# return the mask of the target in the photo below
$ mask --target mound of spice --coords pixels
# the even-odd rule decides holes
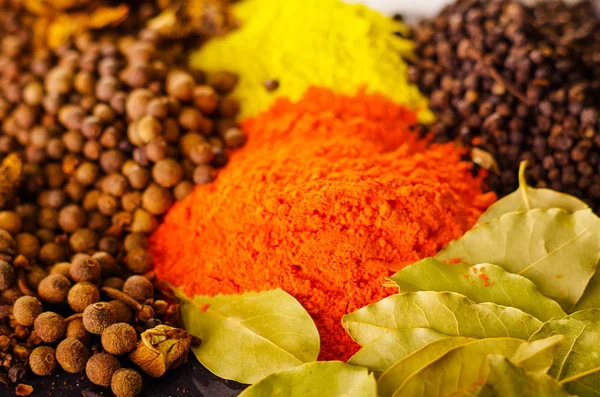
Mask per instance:
[[[192,194],[172,208],[150,240],[157,276],[196,294],[237,293],[282,288],[300,301],[314,319],[321,334],[321,359],[346,359],[358,349],[341,326],[342,315],[384,297],[394,291],[383,286],[385,278],[404,265],[435,253],[449,241],[463,234],[495,197],[480,190],[482,175],[473,176],[469,163],[461,161],[462,151],[451,144],[430,144],[410,128],[416,121],[415,113],[381,96],[359,93],[352,97],[334,93],[325,88],[311,88],[297,103],[281,98],[266,112],[243,123],[242,127],[249,137],[246,147],[233,155],[230,164],[212,185],[197,188]]]
[[[409,32],[402,23],[388,18],[361,5],[351,5],[339,0],[246,0],[233,6],[232,11],[242,23],[240,28],[221,37],[213,38],[191,57],[191,64],[208,71],[229,70],[242,76],[233,95],[242,102],[241,117],[252,116],[267,109],[276,97],[284,96],[297,101],[310,85],[326,87],[348,94],[353,94],[357,88],[365,86],[369,92],[382,93],[402,104],[422,110],[419,115],[423,121],[431,118],[426,101],[414,85],[408,83],[406,76],[407,65],[401,57],[409,57],[412,53],[414,43],[401,37]]]
[[[532,6],[525,6],[520,1],[506,0],[484,1],[460,0],[444,9],[438,17],[420,22],[414,30],[417,58],[408,75],[430,98],[430,106],[439,118],[432,130],[439,141],[458,139],[491,154],[496,163],[478,149],[474,153],[474,161],[491,164],[497,173],[490,173],[490,186],[500,195],[507,195],[518,187],[517,171],[521,160],[530,163],[529,180],[534,187],[547,187],[580,197],[596,210],[600,211],[600,43],[600,19],[594,11],[592,3],[584,1],[571,6],[559,1],[537,2]]]
[[[76,32],[52,51],[33,47],[35,19],[17,0],[0,8],[0,160],[0,361],[0,383],[17,383],[24,375],[27,361],[37,375],[49,375],[59,366],[70,373],[85,370],[92,383],[127,391],[128,385],[115,385],[111,377],[118,368],[118,355],[126,355],[145,372],[158,376],[184,362],[192,337],[176,327],[177,304],[153,284],[152,262],[147,239],[171,204],[191,193],[195,184],[207,184],[228,160],[227,149],[241,146],[246,139],[234,120],[240,105],[226,94],[234,88],[237,78],[228,72],[208,75],[187,69],[181,49],[150,29],[135,29],[158,10],[148,2],[117,29],[106,29],[94,33]],[[137,340],[144,337],[177,345],[178,349],[148,352]],[[87,365],[92,350],[106,354]],[[135,391],[142,386],[133,375],[119,379],[136,379]]]

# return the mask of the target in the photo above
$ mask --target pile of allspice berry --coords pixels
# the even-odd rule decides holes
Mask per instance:
[[[140,370],[155,378],[185,362],[193,338],[177,326],[177,305],[166,289],[154,282],[147,238],[170,206],[190,193],[196,184],[212,182],[216,169],[228,163],[227,150],[244,145],[245,137],[234,120],[240,106],[227,95],[237,83],[236,76],[226,72],[207,75],[186,68],[181,48],[167,42],[155,31],[126,24],[101,31],[76,33],[69,42],[53,50],[32,47],[35,18],[16,0],[0,8],[0,193],[0,384],[16,384],[17,395],[30,395],[32,387],[20,382],[29,370],[40,376],[50,375],[60,367],[70,373],[84,372],[92,383],[110,388],[117,397],[134,397],[143,390]]]
[[[489,169],[491,188],[501,196],[511,193],[518,187],[518,166],[525,159],[529,164],[528,179],[532,186],[557,190],[583,198],[596,212],[600,212],[600,19],[593,1],[569,2],[557,0],[532,2],[529,6],[518,0],[457,0],[446,7],[437,17],[419,22],[414,28],[413,34],[416,47],[416,58],[409,70],[409,77],[430,99],[430,107],[438,115],[432,131],[438,141],[457,140],[476,149],[472,152],[475,160]]]

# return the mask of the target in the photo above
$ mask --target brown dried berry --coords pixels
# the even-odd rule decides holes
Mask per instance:
[[[75,259],[73,259],[70,270],[70,274],[73,281],[77,282],[81,282],[85,281],[95,283],[99,281],[101,276],[101,268],[100,264],[97,260],[92,257],[86,255],[82,255]]]
[[[58,364],[55,355],[55,349],[48,346],[40,346],[33,350],[29,357],[29,365],[33,373],[39,376],[47,376],[51,374],[56,368]]]
[[[91,382],[97,385],[106,387],[110,385],[113,374],[121,367],[119,362],[113,355],[105,353],[94,354],[87,362],[86,367],[86,375]]]
[[[43,310],[42,303],[36,298],[32,296],[22,296],[15,301],[13,305],[13,314],[18,324],[29,327],[33,325],[35,320],[37,316],[41,314]]]
[[[53,312],[43,312],[34,319],[34,328],[38,335],[44,342],[49,343],[57,341],[64,335],[66,328],[66,323],[63,317]]]
[[[115,310],[116,316],[116,323],[130,323],[133,319],[133,312],[131,308],[125,303],[121,301],[117,300],[113,300],[109,302]],[[108,284],[104,286],[114,288]],[[122,284],[121,287],[122,289]]]
[[[101,337],[101,342],[104,349],[109,353],[116,355],[122,355],[130,352],[136,348],[137,342],[137,334],[134,328],[130,325],[126,323],[115,323],[104,330]]]
[[[117,397],[137,397],[141,392],[143,388],[142,376],[136,371],[132,369],[121,368],[115,372],[111,380],[111,390],[115,395]]]
[[[74,318],[67,323],[66,333],[65,334],[66,338],[75,338],[81,341],[84,345],[88,345],[91,341],[92,336],[85,328],[83,324],[83,318]]]
[[[114,308],[107,302],[99,302],[91,305],[86,308],[83,313],[83,323],[87,331],[93,334],[100,335],[109,326],[116,322],[116,313]]]
[[[146,277],[138,275],[128,277],[123,287],[123,291],[138,301],[143,302],[148,299],[152,298],[154,294],[154,288],[151,282]]]
[[[59,343],[56,349],[56,358],[61,367],[67,372],[72,373],[76,373],[81,371],[85,368],[86,364],[90,357],[90,353],[86,346],[79,340],[74,338],[67,338]]]
[[[86,307],[100,300],[100,294],[98,288],[93,284],[89,282],[84,281],[77,283],[69,290],[67,300],[69,305],[73,311],[80,313],[84,311]]]
[[[71,287],[71,282],[63,275],[55,273],[56,274],[50,274],[41,281],[38,287],[38,294],[43,301],[54,304],[60,304],[66,302],[67,296]]]

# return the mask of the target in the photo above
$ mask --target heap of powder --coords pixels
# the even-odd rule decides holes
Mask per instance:
[[[276,97],[284,96],[297,101],[310,85],[326,87],[349,94],[354,94],[359,87],[366,86],[369,92],[378,92],[386,95],[399,103],[422,110],[419,114],[420,121],[433,120],[426,101],[415,87],[407,82],[407,66],[401,57],[411,57],[414,43],[399,36],[407,34],[408,30],[403,24],[360,5],[350,5],[337,0],[245,0],[233,6],[233,13],[242,23],[241,28],[222,37],[212,39],[191,57],[192,65],[207,71],[229,70],[242,76],[234,94],[242,103],[241,118],[266,110]],[[278,88],[270,91],[264,84],[269,80],[278,82]]]
[[[479,215],[496,197],[492,194],[483,194],[480,189],[481,176],[473,176],[469,164],[461,161],[461,151],[451,144],[427,144],[408,128],[417,120],[414,113],[381,96],[359,93],[351,98],[323,88],[311,88],[297,104],[281,98],[266,112],[242,124],[249,138],[247,146],[232,155],[230,163],[214,184],[200,187],[170,210],[150,241],[157,275],[191,294],[238,293],[282,288],[300,301],[316,322],[322,341],[321,359],[348,359],[358,348],[341,326],[342,315],[390,295],[395,289],[384,287],[385,278],[404,265],[434,254],[452,239],[457,238],[472,226]]]

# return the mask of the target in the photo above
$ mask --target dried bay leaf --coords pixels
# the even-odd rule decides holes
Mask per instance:
[[[589,209],[571,213],[558,209],[536,209],[526,212],[512,212],[476,226],[462,237],[453,241],[435,257],[444,262],[458,259],[465,264],[492,263],[512,272],[530,279],[543,294],[559,302],[567,312],[573,308],[582,295],[597,267],[600,254],[600,219]]]
[[[363,397],[377,397],[376,381],[373,374],[369,374],[367,369],[335,361],[328,362],[314,362],[305,364],[299,367],[272,374],[263,379],[240,394],[240,397]]]
[[[477,338],[511,337],[526,340],[541,327],[542,323],[532,316],[514,308],[497,305],[490,303],[474,303],[463,295],[451,292],[419,291],[421,292],[408,292],[390,296],[374,304],[369,305],[343,317],[342,324],[355,341],[363,346],[386,334],[400,329],[413,328],[427,328],[451,336],[461,336]]]
[[[475,390],[487,379],[488,373],[487,357],[491,354],[499,354],[510,358],[514,362],[519,364],[528,371],[540,374],[545,372],[552,364],[554,353],[557,347],[564,339],[560,334],[549,338],[533,342],[525,342],[519,339],[507,338],[493,338],[479,340],[462,345],[450,350],[442,356],[409,376],[394,392],[393,397],[407,396],[416,397],[422,396],[433,397],[439,397],[464,394],[465,391]]]
[[[407,355],[434,341],[448,337],[449,336],[427,328],[414,328],[410,329],[402,329],[388,333],[374,340],[363,347],[347,361],[350,364],[365,367],[374,372],[377,377],[391,366]]]
[[[301,305],[291,295],[279,289],[257,293],[248,293],[240,295],[195,296],[191,299],[187,298],[182,291],[175,289],[177,296],[183,299],[181,310],[186,330],[203,341],[200,346],[191,348],[195,355],[204,366],[219,377],[249,384],[253,383],[274,372],[295,367],[317,359],[320,343],[318,331],[311,317]]]
[[[476,223],[485,222],[501,216],[507,213],[518,211],[524,212],[533,209],[542,209],[559,208],[570,213],[589,208],[586,203],[573,196],[555,191],[550,189],[543,189],[533,188],[527,185],[525,173],[527,164],[526,162],[521,162],[519,170],[519,187],[516,191],[492,204],[481,216]]]
[[[507,357],[500,355],[491,355],[487,356],[489,371],[487,379],[483,386],[478,390],[475,396],[480,397],[573,397],[553,378],[545,374],[532,373],[528,372],[522,367],[511,362]]]
[[[401,384],[411,375],[442,356],[455,347],[474,341],[476,339],[470,338],[456,337],[441,339],[430,343],[418,350],[412,353],[388,368],[379,378],[377,384],[380,397],[391,397]]]
[[[542,327],[530,340],[534,341],[558,334],[564,335],[565,341],[557,350],[553,366],[549,369],[549,374],[561,383],[567,391],[582,397],[600,395],[600,309],[589,309],[574,313],[567,317],[557,320],[552,320],[546,323]]]
[[[513,307],[533,316],[542,321],[546,321],[552,318],[561,318],[567,315],[557,302],[541,294],[532,282],[527,278],[507,272],[499,266],[488,264],[469,265],[463,264],[449,264],[441,262],[434,258],[426,258],[403,269],[391,277],[402,292],[431,291],[447,291],[456,292],[464,295],[475,303],[489,302],[505,306]]]

